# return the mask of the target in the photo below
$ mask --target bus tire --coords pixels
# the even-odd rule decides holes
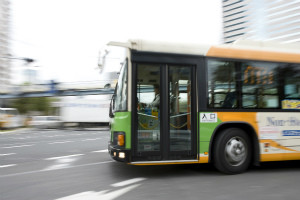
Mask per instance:
[[[237,128],[231,128],[221,131],[218,135],[215,141],[213,150],[214,162],[215,167],[220,171],[227,174],[236,174],[241,173],[247,170],[251,161],[251,152],[252,154],[250,139],[246,132],[244,130]]]

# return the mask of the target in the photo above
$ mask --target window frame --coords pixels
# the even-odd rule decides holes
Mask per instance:
[[[282,106],[282,101],[285,100],[284,93],[285,93],[284,82],[285,81],[283,76],[279,76],[278,79],[278,91],[279,107],[277,108],[243,108],[242,105],[242,84],[243,86],[242,79],[242,63],[251,62],[274,63],[278,65],[283,65],[287,66],[290,65],[294,65],[299,66],[299,72],[300,70],[300,63],[283,62],[269,61],[258,60],[246,59],[239,59],[220,57],[214,57],[206,56],[205,58],[204,56],[205,69],[204,74],[205,72],[206,86],[205,84],[206,92],[206,103],[205,101],[206,109],[203,110],[207,110],[229,111],[248,112],[263,112],[261,111],[268,112],[300,112],[300,108],[299,110],[295,109],[283,109]],[[209,93],[208,88],[209,90],[208,83],[209,79],[208,74],[208,62],[209,60],[213,60],[225,62],[233,62],[235,63],[236,71],[236,79],[237,101],[237,106],[238,107],[234,108],[209,107]]]

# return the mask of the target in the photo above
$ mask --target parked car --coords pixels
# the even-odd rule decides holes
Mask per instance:
[[[22,118],[19,113],[17,109],[13,108],[0,108],[0,129],[6,129],[17,128],[23,126],[23,123]]]
[[[63,125],[62,121],[61,121],[59,116],[33,116],[29,124],[30,124],[30,126],[37,128],[61,128]]]

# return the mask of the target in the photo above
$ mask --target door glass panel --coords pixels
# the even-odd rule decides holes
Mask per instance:
[[[191,72],[192,68],[190,67],[170,66],[169,71],[169,114],[170,146],[170,151],[191,151]]]
[[[137,68],[137,107],[138,127],[137,142],[138,152],[149,151],[160,151],[160,65],[139,64]]]

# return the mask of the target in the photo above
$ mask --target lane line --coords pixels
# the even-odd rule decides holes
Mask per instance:
[[[72,155],[63,156],[57,157],[52,157],[44,159],[45,160],[54,160],[68,158],[79,156],[85,155],[83,154],[74,154]]]
[[[34,146],[32,145],[18,145],[20,146],[15,146],[1,147],[2,148],[8,149],[13,148],[18,148],[25,147]]]
[[[4,145],[8,145],[6,146],[12,145],[17,146],[17,145],[21,146],[19,145],[33,144],[31,145],[45,143],[49,144],[50,141],[48,140],[40,140],[42,141],[38,141],[34,142],[36,141],[28,142],[14,142],[10,144],[6,143],[7,144],[1,144]],[[81,142],[82,139],[78,138],[76,138],[76,139],[71,142]],[[60,140],[54,140],[50,143],[63,142]],[[105,137],[104,139],[106,139]]]
[[[0,156],[4,156],[13,155],[17,153],[8,153],[6,154],[0,154]]]
[[[127,180],[113,184],[111,184],[111,186],[116,187],[120,187],[128,185],[139,182],[147,179],[142,177],[140,178],[135,178]]]
[[[108,149],[103,150],[93,151],[91,152],[93,153],[107,153],[108,151]]]
[[[5,168],[9,167],[16,166],[16,164],[11,164],[9,165],[0,165],[0,168]]]
[[[68,167],[72,165],[71,164],[79,159],[78,157],[72,157],[68,156],[70,157],[65,158],[67,157],[64,158],[56,159],[54,164],[44,169],[47,170],[55,170]]]
[[[129,187],[119,189],[115,191],[103,190],[98,192],[92,191],[88,191],[72,195],[56,199],[54,200],[83,200],[81,199],[88,200],[94,200],[98,199],[107,200],[113,200],[123,195],[140,186],[142,184],[134,184],[136,185],[127,186]]]
[[[76,141],[60,141],[58,142],[47,143],[50,145],[54,144],[58,144],[71,143]]]
[[[3,175],[1,176],[0,174],[0,178],[14,177],[15,176],[26,175],[38,173],[43,172],[49,172],[49,170],[42,169],[44,170],[39,170],[33,171],[23,172],[11,174]],[[59,170],[63,170],[65,169],[76,168],[90,166],[105,164],[111,163],[116,161],[102,161],[104,162],[91,163],[79,165],[66,167],[67,168],[56,169]]]
[[[84,139],[80,141],[90,141],[102,139],[103,138],[92,138],[90,139]]]

